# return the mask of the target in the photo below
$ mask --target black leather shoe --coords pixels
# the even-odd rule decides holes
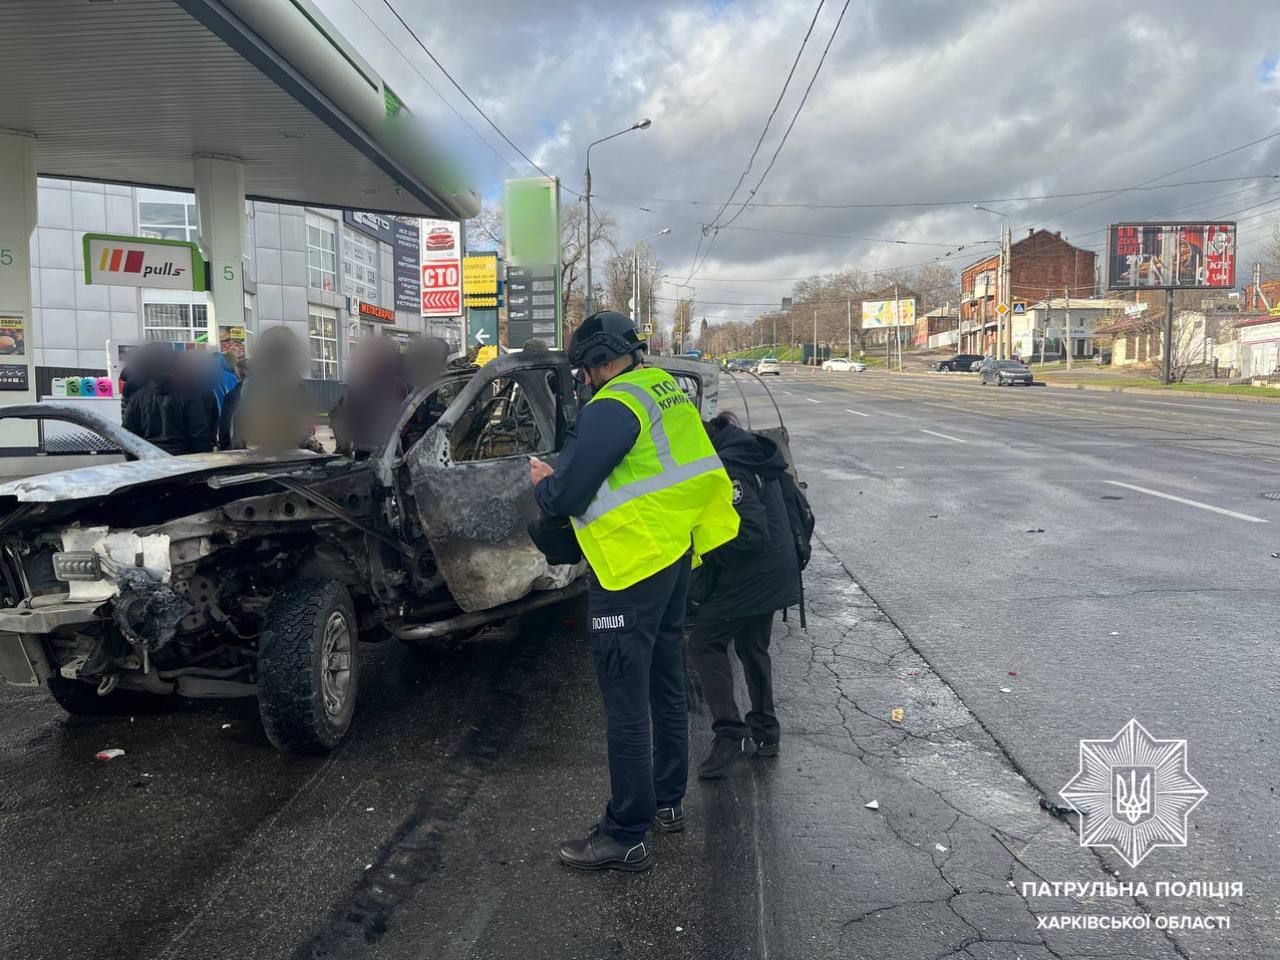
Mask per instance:
[[[658,808],[653,824],[654,829],[666,833],[682,832],[684,828],[684,816],[682,804],[677,804],[673,806]]]
[[[724,776],[736,761],[747,758],[756,752],[756,744],[750,737],[742,738],[728,738],[717,736],[713,741],[711,749],[706,758],[699,767],[698,776],[703,779],[716,779]]]
[[[756,749],[757,755],[764,757],[776,757],[779,753],[779,742],[775,740],[769,740],[755,739]]]
[[[623,844],[602,833],[597,826],[592,829],[584,839],[563,842],[559,852],[559,860],[566,865],[580,870],[593,871],[609,869],[632,872],[640,872],[651,868],[656,860],[653,853],[644,840],[634,844]]]

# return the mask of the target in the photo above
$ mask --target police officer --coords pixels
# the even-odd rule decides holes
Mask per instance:
[[[688,775],[688,732],[682,642],[691,559],[735,538],[738,528],[732,485],[702,426],[698,411],[669,373],[642,364],[646,346],[625,314],[602,310],[586,318],[570,338],[569,362],[583,370],[595,393],[583,409],[554,469],[534,457],[530,465],[536,500],[546,515],[571,518],[574,534],[592,569],[589,602],[592,654],[607,716],[611,797],[600,820],[585,838],[562,844],[560,860],[575,869],[643,871],[655,861],[646,837],[651,826],[669,833],[684,829],[682,803]]]

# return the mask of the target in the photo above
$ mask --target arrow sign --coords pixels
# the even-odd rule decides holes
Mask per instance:
[[[474,339],[481,345],[486,345],[491,335],[484,328],[476,331]]]

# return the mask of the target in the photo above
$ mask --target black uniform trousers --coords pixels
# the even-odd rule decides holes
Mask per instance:
[[[697,618],[690,636],[690,653],[702,682],[704,697],[713,718],[713,730],[717,736],[736,739],[752,736],[757,740],[775,742],[779,739],[780,727],[774,711],[771,661],[768,653],[774,616],[772,612],[739,618]],[[731,641],[738,657],[741,662],[752,707],[743,723],[734,696],[734,676],[727,650]]]
[[[592,652],[606,712],[611,798],[599,823],[602,832],[623,844],[633,844],[645,838],[658,808],[680,804],[686,791],[688,771],[688,715],[683,656],[683,631],[691,560],[687,554],[674,564],[621,591],[604,590],[592,576],[589,600]]]

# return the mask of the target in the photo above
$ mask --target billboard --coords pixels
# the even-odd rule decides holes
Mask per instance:
[[[898,326],[915,325],[915,301],[912,297],[898,300],[871,300],[863,301],[861,306],[862,330]]]
[[[365,212],[348,210],[343,213],[344,223],[392,247],[393,271],[394,309],[412,311],[418,308],[420,296],[420,244],[418,227],[392,217]]]
[[[462,315],[462,286],[460,224],[456,221],[425,219],[421,221],[421,295],[422,317],[457,317]]]
[[[1109,290],[1163,289],[1229,289],[1235,287],[1236,249],[1236,224],[1232,222],[1204,223],[1140,223],[1115,224],[1109,227],[1107,255]]]

